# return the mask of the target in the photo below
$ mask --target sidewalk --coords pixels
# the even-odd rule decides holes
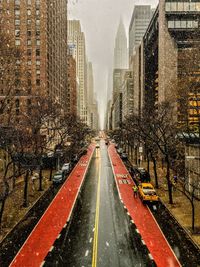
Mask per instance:
[[[167,185],[165,176],[166,172],[165,168],[161,169],[163,168],[158,164],[157,173],[158,173],[158,177],[159,189],[156,189],[158,195],[162,201],[172,214],[182,226],[189,234],[196,244],[200,247],[200,202],[196,201],[195,202],[195,227],[197,230],[195,234],[192,233],[191,225],[192,225],[192,215],[191,205],[188,199],[182,193],[177,190],[173,192],[173,198],[174,204],[171,205],[169,204],[168,195]],[[150,167],[150,172],[152,184],[154,185],[155,183],[153,167],[153,165],[151,162]],[[147,163],[143,161],[141,165],[142,168],[143,166],[146,170],[147,168]],[[134,165],[136,164],[130,160],[132,159],[129,159],[132,164]]]

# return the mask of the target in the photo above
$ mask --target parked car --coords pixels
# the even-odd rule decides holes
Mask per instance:
[[[96,147],[96,148],[100,148],[100,146],[97,142]]]
[[[61,170],[66,174],[68,174],[70,172],[71,168],[71,164],[69,161],[68,163],[64,163]]]
[[[159,199],[153,186],[151,183],[141,183],[138,187],[139,196],[144,204],[144,202],[158,202],[159,200]]]
[[[55,184],[59,184],[63,182],[64,178],[64,172],[61,170],[59,171],[54,174],[52,180],[54,185]]]
[[[121,155],[120,155],[123,160],[127,160],[128,158],[128,157],[127,153],[122,152]]]
[[[118,154],[122,155],[121,154],[123,153],[123,149],[122,148],[118,148],[117,150]]]
[[[151,179],[150,180],[150,175],[144,168],[140,167],[138,167],[137,170],[136,178],[138,178],[140,182],[145,183],[149,183]]]

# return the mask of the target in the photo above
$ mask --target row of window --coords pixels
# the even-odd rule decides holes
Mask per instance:
[[[166,6],[165,7],[166,11],[176,11],[180,12],[189,11],[197,12],[200,11],[200,1],[198,2],[180,2],[176,1],[178,2],[166,2]]]
[[[185,19],[179,20],[174,20],[176,19],[172,20],[170,20],[172,19],[168,20],[168,28],[171,29],[194,29],[198,28],[198,21],[196,20],[183,20]]]
[[[18,26],[20,25],[20,20],[19,19],[15,19],[15,25]],[[37,27],[38,26],[40,25],[40,19],[36,19],[35,22]],[[31,19],[27,19],[27,25],[30,25],[31,23]]]
[[[21,44],[21,40],[20,39],[16,39],[15,41],[15,45],[18,46],[22,45]],[[30,39],[27,40],[27,45],[30,46],[32,45],[32,40]],[[36,46],[40,46],[40,40],[36,40]]]
[[[15,35],[16,37],[20,37],[20,30],[19,29],[15,29]],[[27,36],[29,37],[33,34],[32,33],[29,29],[27,32]],[[36,36],[40,36],[40,30],[36,30],[35,34]]]
[[[20,9],[15,9],[15,16],[20,16]],[[35,13],[38,17],[40,14],[40,10],[38,9],[36,9]],[[30,16],[31,14],[31,10],[29,9],[27,9],[27,15]],[[11,11],[7,10],[7,14],[10,14],[10,12]]]
[[[19,0],[15,0],[15,5],[20,5],[21,1]],[[32,0],[27,0],[27,5],[31,5],[32,4]],[[40,5],[40,0],[35,0],[35,4],[38,5]],[[9,3],[9,0],[6,1]]]

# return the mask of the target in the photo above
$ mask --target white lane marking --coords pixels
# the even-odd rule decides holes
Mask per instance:
[[[140,233],[138,229],[135,230],[139,235]]]
[[[43,261],[40,266],[41,267],[43,267],[45,263],[45,261]]]
[[[125,209],[127,209],[125,205],[124,208]]]
[[[54,246],[51,246],[50,251],[49,249],[50,253],[54,248]]]
[[[151,260],[154,260],[151,254],[149,253],[148,255]]]
[[[67,223],[62,227],[65,228],[66,228],[67,224]]]
[[[143,240],[141,240],[142,244],[145,245],[146,245],[145,241]]]
[[[131,223],[134,224],[134,222],[135,221],[131,220]]]
[[[106,242],[106,246],[109,247],[110,246],[108,242]]]
[[[93,239],[94,238],[90,238],[89,243],[91,243]]]
[[[57,239],[59,239],[61,235],[60,233],[57,237]]]
[[[87,250],[85,254],[85,257],[87,257],[89,253],[89,250]]]
[[[95,230],[95,228],[93,228],[93,233]]]
[[[130,216],[130,214],[131,213],[127,212],[127,215]]]

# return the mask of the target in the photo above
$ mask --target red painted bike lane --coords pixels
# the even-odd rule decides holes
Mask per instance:
[[[120,198],[123,203],[127,209],[131,217],[139,231],[157,266],[160,267],[174,267],[181,266],[173,251],[168,243],[161,230],[147,206],[143,205],[139,198],[134,199],[132,188],[134,184],[130,175],[121,159],[116,151],[114,145],[109,145],[108,151],[112,166]]]
[[[68,178],[59,191],[56,196],[47,209],[42,217],[29,236],[10,265],[10,266],[14,267],[39,267],[42,263],[59,234],[63,228],[69,220],[78,195],[82,184],[86,175],[87,170],[95,148],[92,144],[88,149],[88,153],[83,156],[71,173]]]

